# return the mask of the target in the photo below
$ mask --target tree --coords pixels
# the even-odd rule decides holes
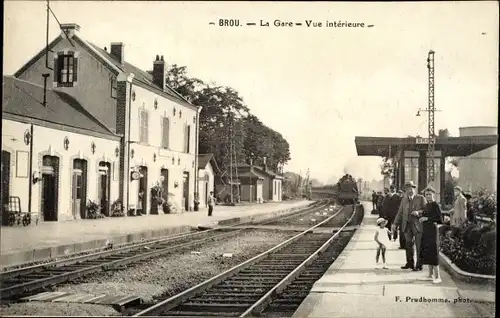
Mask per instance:
[[[238,92],[231,87],[223,86],[208,85],[199,79],[189,77],[185,66],[180,67],[174,64],[167,71],[166,80],[167,84],[185,98],[194,104],[203,106],[199,120],[199,153],[213,153],[218,167],[222,170],[217,172],[227,171],[230,165],[231,147],[233,147],[234,162],[242,163],[251,159],[256,163],[262,164],[263,158],[267,157],[267,164],[270,169],[276,171],[290,160],[290,151],[288,142],[279,133],[264,125],[256,116],[251,114]]]

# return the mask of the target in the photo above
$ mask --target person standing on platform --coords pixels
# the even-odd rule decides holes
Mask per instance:
[[[212,216],[214,203],[213,191],[211,191],[209,196],[208,199],[208,216]]]
[[[434,196],[436,192],[432,187],[429,187],[424,190],[424,193],[427,203],[422,212],[419,212],[419,222],[422,223],[422,238],[421,245],[422,263],[429,266],[429,272],[427,278],[425,279],[432,280],[434,284],[441,283],[439,268],[439,237],[438,224],[442,224],[442,219],[441,210],[439,204],[435,201]]]
[[[374,189],[372,192],[372,204],[373,210],[376,210],[377,206],[376,207],[378,197],[376,192],[375,191]]]
[[[405,249],[405,239],[404,232],[402,232],[401,226],[398,231],[394,232],[399,234],[399,249]],[[404,196],[404,191],[400,190],[399,189],[397,193],[398,197],[398,210],[401,203],[402,199]]]
[[[405,183],[406,194],[403,198],[400,205],[392,227],[392,232],[395,232],[399,226],[405,234],[406,247],[406,264],[400,268],[405,269],[412,269],[416,271],[422,270],[421,247],[422,224],[418,221],[418,215],[419,211],[423,210],[426,204],[425,198],[421,195],[415,193],[415,189],[416,187],[412,181]],[[413,245],[416,244],[416,253],[417,257],[416,264],[414,262],[414,250]]]
[[[382,216],[386,219],[387,223],[387,228],[390,230],[394,221],[397,212],[399,208],[400,201],[400,197],[396,195],[395,185],[391,185],[388,192],[383,201],[382,206]],[[396,240],[398,236],[397,231],[389,235],[389,240]]]
[[[380,215],[382,212],[382,204],[384,197],[383,193],[379,191],[378,193],[377,202],[376,207],[377,205],[377,212],[379,213],[380,217],[384,217],[381,215]]]
[[[386,227],[387,221],[383,218],[379,218],[376,222],[378,227],[374,237],[375,242],[378,244],[376,256],[376,263],[378,268],[379,263],[380,253],[382,256],[383,266],[382,268],[386,269],[386,251],[388,246],[390,233],[389,229]]]
[[[451,226],[456,227],[460,227],[463,223],[467,221],[467,200],[464,196],[462,192],[463,192],[461,187],[457,186],[456,186],[454,190],[455,194],[455,198],[454,207],[451,213],[452,213],[451,220]]]

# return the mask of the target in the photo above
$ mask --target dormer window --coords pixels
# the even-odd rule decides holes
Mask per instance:
[[[54,83],[57,84],[57,87],[72,87],[76,84],[78,77],[78,53],[70,51],[65,51],[63,52],[58,52],[54,59]]]

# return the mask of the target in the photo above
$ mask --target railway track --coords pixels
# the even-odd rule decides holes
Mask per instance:
[[[188,248],[204,244],[210,241],[226,239],[239,233],[245,229],[232,229],[233,226],[239,226],[251,223],[247,222],[216,229],[209,229],[198,232],[185,234],[146,242],[124,247],[75,257],[52,262],[9,271],[5,271],[0,274],[0,299],[7,299],[30,293],[49,287],[102,271],[117,269],[122,267],[152,258],[176,252]],[[324,207],[328,205],[329,201],[320,201],[306,209],[283,216],[277,216],[258,223],[265,224],[281,218],[286,219],[292,218],[298,215],[306,215]]]
[[[333,261],[334,253],[329,252],[338,240],[342,240],[341,233],[357,213],[353,213],[352,206],[346,206],[328,218],[269,250],[177,295],[156,304],[134,315],[135,316],[190,317],[203,316],[246,317],[252,315],[260,315],[271,303],[273,309],[280,301],[280,295],[286,295],[282,292],[292,293],[304,282],[314,283]],[[341,228],[334,233],[314,233],[315,229],[335,224],[334,219],[340,215],[342,224]],[[303,291],[294,298],[295,301],[304,295]],[[343,218],[350,209],[350,217]],[[272,305],[273,299],[278,302]]]

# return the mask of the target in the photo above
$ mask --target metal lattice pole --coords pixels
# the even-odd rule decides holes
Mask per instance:
[[[434,91],[434,51],[430,50],[428,54],[427,64],[428,72],[428,132],[429,136],[428,147],[428,160],[429,182],[434,181],[435,175],[434,155],[435,149],[435,114]]]

